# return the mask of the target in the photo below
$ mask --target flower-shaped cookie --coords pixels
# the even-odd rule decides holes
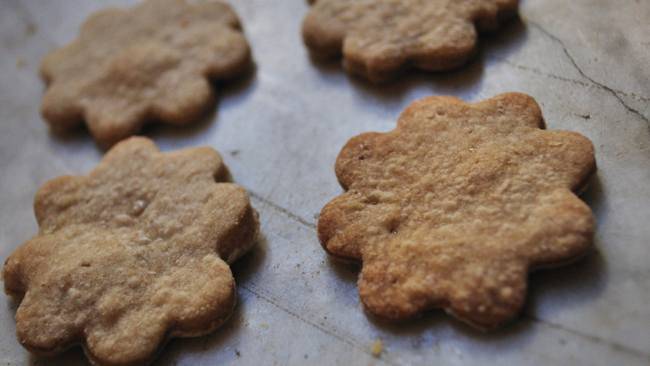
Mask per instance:
[[[475,51],[477,39],[477,28],[482,31],[496,29],[501,20],[516,14],[519,0],[315,0],[309,2],[314,3],[303,24],[303,38],[313,55],[320,57],[331,57],[343,54],[345,67],[351,72],[365,77],[374,82],[383,81],[390,78],[398,71],[408,66],[430,71],[446,70],[462,65]]]
[[[346,192],[323,207],[318,224],[319,237],[325,249],[334,256],[363,261],[363,266],[358,285],[361,299],[368,311],[385,318],[400,319],[411,317],[431,308],[442,308],[464,321],[481,328],[493,328],[514,317],[524,303],[528,271],[533,269],[566,263],[583,255],[592,243],[594,221],[590,208],[573,193],[582,187],[596,168],[593,147],[588,139],[574,132],[545,130],[541,112],[535,101],[526,94],[509,93],[475,104],[467,104],[453,97],[430,97],[413,103],[401,116],[396,129],[387,133],[368,133],[352,138],[341,151],[336,164],[336,175]]]
[[[72,128],[84,121],[97,141],[104,145],[110,145],[137,132],[145,122],[155,120],[170,124],[181,125],[196,121],[214,104],[215,96],[209,81],[227,79],[241,75],[250,63],[249,46],[241,31],[238,18],[228,5],[220,2],[193,2],[189,4],[184,0],[147,0],[136,7],[125,10],[112,8],[93,14],[83,25],[78,38],[73,43],[49,53],[42,62],[41,73],[49,85],[42,104],[42,114],[53,128],[59,130]]]
[[[64,176],[48,182],[37,193],[34,206],[40,229],[38,234],[18,248],[6,261],[3,273],[6,293],[22,300],[16,314],[18,340],[28,349],[39,354],[54,354],[81,343],[92,362],[109,365],[139,365],[149,361],[169,337],[193,337],[213,331],[229,317],[236,302],[235,283],[228,265],[252,247],[258,230],[257,216],[244,189],[232,183],[222,183],[229,175],[219,155],[212,148],[197,148],[162,154],[149,139],[131,138],[116,145],[88,176]]]

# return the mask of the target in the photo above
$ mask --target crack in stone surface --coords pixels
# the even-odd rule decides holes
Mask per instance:
[[[547,30],[539,24],[533,21],[528,20],[527,23],[536,28],[550,39],[559,44],[570,62],[579,74],[596,86],[608,92],[617,99],[622,106],[631,113],[642,119],[646,124],[650,131],[650,120],[643,114],[641,112],[630,106],[621,98],[618,91],[606,85],[595,80],[584,72],[570,53],[562,40]],[[628,93],[620,93],[624,95]]]
[[[317,228],[316,224],[309,221],[281,206],[260,195],[249,189],[247,189],[251,197],[256,199],[282,213],[309,228],[316,230]]]
[[[273,298],[270,294],[264,293],[256,286],[239,285],[239,287],[249,292],[259,299],[264,301],[293,317],[301,322],[310,326],[366,354],[374,357],[372,353],[365,347],[361,344],[357,343],[357,341],[341,335],[336,332],[336,331],[316,322],[311,321],[305,318],[296,312],[281,304],[279,300]],[[384,357],[377,361],[394,366],[397,365]]]
[[[589,340],[593,342],[607,345],[618,351],[625,352],[645,360],[650,361],[650,354],[647,354],[635,349],[605,339],[568,328],[562,325],[547,321],[548,320],[541,319],[532,314],[522,313],[522,316],[536,322],[539,322],[548,326],[549,327],[575,335]]]
[[[608,91],[608,89],[598,84],[583,81],[546,72],[538,68],[520,64],[506,58],[498,56],[492,56],[493,59],[503,62],[513,67],[524,71],[531,72],[537,75],[562,81],[571,83],[575,85],[587,88],[595,88]],[[633,98],[640,101],[650,102],[650,98],[633,93],[611,88],[613,89],[610,89],[618,94]]]

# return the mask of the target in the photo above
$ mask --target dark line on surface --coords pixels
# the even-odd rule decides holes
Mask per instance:
[[[621,344],[607,340],[602,338],[577,331],[552,322],[547,321],[539,318],[534,315],[530,314],[522,314],[522,317],[527,318],[535,322],[541,323],[549,327],[582,337],[587,339],[593,342],[608,345],[614,349],[622,352],[626,352],[643,359],[650,360],[650,354],[646,354],[640,351],[633,348],[630,348]]]
[[[594,85],[608,92],[616,98],[623,107],[640,118],[646,123],[649,130],[650,130],[650,121],[642,113],[628,105],[620,96],[619,92],[610,87],[595,80],[589,76],[583,71],[570,53],[562,40],[548,31],[543,27],[537,23],[529,20],[527,23],[536,28],[549,38],[561,46],[564,53],[578,73]]]
[[[281,206],[276,204],[268,199],[263,197],[260,195],[254,192],[249,189],[248,191],[250,196],[256,199],[282,213],[296,221],[312,229],[316,230],[317,226],[313,223],[309,221]]]
[[[492,56],[493,59],[503,62],[515,68],[525,71],[531,72],[539,76],[545,77],[574,84],[581,87],[590,88],[594,87],[608,92],[607,88],[597,84],[590,83],[583,81],[546,72],[538,68],[524,65],[512,61],[512,60],[498,56]],[[650,102],[650,97],[645,97],[632,93],[610,88],[615,93],[634,98],[640,101]]]
[[[255,287],[251,288],[251,286],[239,285],[239,287],[249,292],[258,298],[285,312],[298,320],[317,329],[326,334],[374,358],[373,354],[365,347],[355,342],[355,341],[342,336],[335,331],[327,328],[320,324],[311,321],[303,317],[294,311],[282,305],[278,301],[267,294],[262,294],[262,291]],[[375,358],[379,361],[395,366],[396,365],[382,357],[383,358]]]
[[[522,65],[514,62],[508,59],[497,56],[493,56],[492,58],[505,63],[511,66],[521,70],[531,72],[537,75],[558,80],[571,83],[580,86],[588,88],[593,86],[586,82],[545,72],[538,68]]]

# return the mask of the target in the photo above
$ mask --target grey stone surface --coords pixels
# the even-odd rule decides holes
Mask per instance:
[[[262,218],[264,239],[254,251],[235,266],[240,303],[230,323],[209,337],[171,341],[156,364],[164,365],[227,364],[250,365],[355,364],[534,365],[646,365],[650,364],[650,75],[650,2],[641,0],[521,1],[521,19],[482,39],[478,59],[459,71],[433,75],[413,73],[390,85],[373,86],[347,76],[337,64],[312,64],[300,39],[300,23],[308,7],[304,1],[233,0],[252,45],[257,68],[250,78],[224,88],[217,112],[195,126],[184,129],[152,127],[143,131],[165,150],[198,145],[209,145],[221,151],[236,181],[250,190]],[[405,325],[381,324],[362,312],[356,292],[356,269],[329,260],[317,242],[314,217],[328,200],[341,192],[333,173],[333,161],[344,143],[359,132],[391,130],[400,111],[414,100],[425,95],[451,94],[473,102],[506,91],[523,91],[535,97],[542,106],[549,128],[576,130],[589,137],[596,145],[599,173],[584,197],[599,218],[595,252],[573,266],[532,274],[529,301],[521,319],[504,330],[488,334],[476,333],[437,310]],[[65,174],[82,174],[91,169],[103,155],[84,130],[62,137],[50,133],[38,113],[43,86],[37,72],[40,59],[50,49],[72,40],[85,16],[106,4],[127,5],[133,1],[33,0],[0,0],[0,260],[37,231],[31,205],[35,191],[48,179]],[[33,358],[15,341],[14,304],[6,298],[0,301],[0,364],[85,364],[80,351],[75,349],[52,361]],[[371,356],[370,346],[377,338],[383,340],[384,350],[379,359]]]

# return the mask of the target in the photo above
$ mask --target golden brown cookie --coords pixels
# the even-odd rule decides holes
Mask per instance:
[[[136,133],[145,122],[154,120],[175,125],[189,124],[200,118],[214,102],[215,96],[209,81],[234,78],[242,74],[250,64],[249,46],[241,31],[238,18],[231,7],[222,2],[194,1],[190,4],[183,0],[146,0],[142,4],[127,10],[111,8],[93,14],[82,26],[79,36],[73,43],[49,53],[42,62],[41,73],[49,85],[42,104],[42,115],[55,130],[69,129],[85,121],[91,133],[100,144],[109,145]]]
[[[236,303],[235,282],[228,265],[253,247],[258,229],[257,213],[251,206],[246,191],[237,185],[223,182],[228,178],[228,171],[217,152],[206,147],[161,154],[150,140],[143,138],[130,138],[116,145],[88,176],[64,176],[47,182],[36,194],[34,208],[40,229],[38,234],[18,248],[6,261],[3,274],[6,292],[21,301],[16,314],[17,335],[20,343],[33,352],[46,355],[55,354],[80,343],[91,361],[104,365],[139,365],[150,361],[166,340],[175,337],[194,337],[213,331],[230,316]]]
[[[303,23],[303,38],[314,57],[326,58],[343,55],[344,65],[351,73],[361,75],[374,82],[384,81],[406,66],[428,71],[448,70],[463,65],[475,51],[477,40],[477,30],[484,31],[496,29],[501,21],[516,14],[519,0],[312,0],[313,5]]]
[[[594,219],[590,210],[574,193],[586,184],[587,179],[596,169],[593,146],[588,139],[575,132],[545,130],[541,112],[534,99],[524,94],[508,93],[474,104],[467,104],[454,97],[429,97],[411,104],[401,115],[396,129],[386,133],[366,133],[351,139],[340,152],[335,169],[339,182],[347,192],[331,201],[322,210],[318,224],[318,234],[323,247],[333,256],[362,261],[363,266],[358,284],[361,300],[370,312],[389,319],[409,318],[431,308],[442,308],[462,320],[480,328],[494,328],[513,318],[524,304],[528,272],[537,268],[562,264],[580,257],[591,247],[594,230]]]

